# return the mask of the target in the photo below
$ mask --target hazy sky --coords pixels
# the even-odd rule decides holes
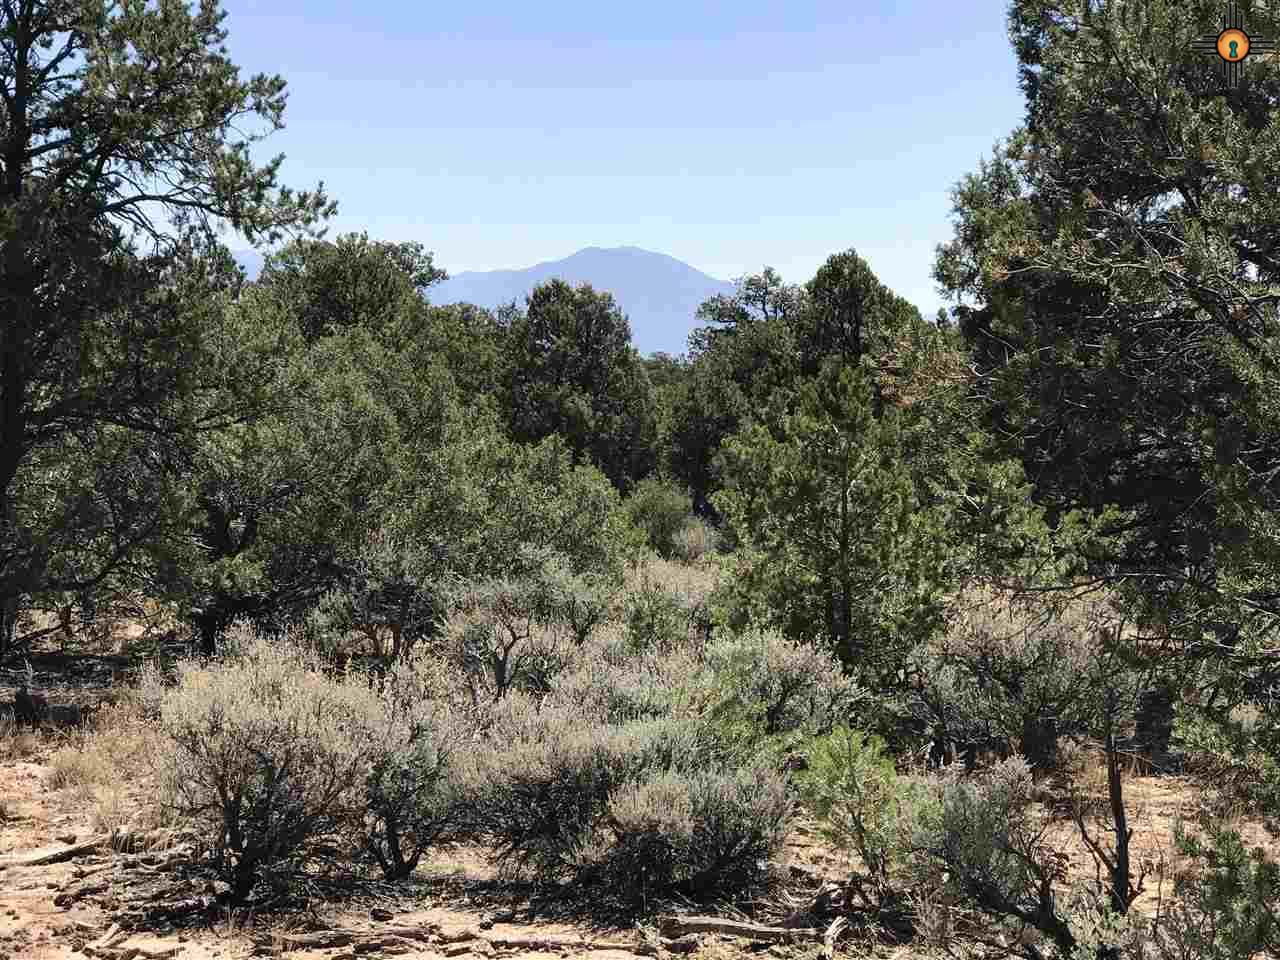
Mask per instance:
[[[586,246],[634,245],[669,254],[724,280],[772,265],[790,282],[805,282],[829,254],[854,246],[886,283],[931,316],[940,302],[930,274],[936,244],[951,237],[949,189],[1021,120],[1022,103],[1005,25],[1005,3],[973,0],[752,0],[625,3],[618,0],[475,2],[379,0],[225,0],[231,58],[247,72],[280,72],[290,84],[287,128],[266,141],[264,154],[285,153],[284,180],[300,188],[322,179],[341,207],[330,234],[365,229],[374,240],[421,240],[449,272],[520,267],[560,258]]]

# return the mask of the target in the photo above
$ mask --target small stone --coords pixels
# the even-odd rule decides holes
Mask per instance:
[[[380,908],[375,908],[370,911],[370,915],[373,920],[380,922],[389,922],[394,918],[394,914],[387,910]]]
[[[69,845],[75,843],[78,834],[72,833],[68,833],[54,837],[60,842]]]

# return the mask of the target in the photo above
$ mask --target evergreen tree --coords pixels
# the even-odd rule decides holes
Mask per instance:
[[[0,650],[12,641],[20,601],[67,590],[92,590],[128,561],[169,515],[158,508],[170,500],[175,435],[219,420],[189,421],[182,397],[209,388],[222,371],[201,357],[219,307],[241,282],[223,257],[212,269],[194,265],[213,248],[217,224],[231,224],[253,243],[312,228],[334,209],[322,192],[294,194],[276,183],[281,157],[260,166],[250,158],[251,145],[281,125],[286,87],[279,77],[257,76],[243,81],[224,51],[223,15],[216,2],[140,4],[89,0],[15,0],[0,7],[0,242],[0,373]],[[257,119],[266,130],[244,132]]]

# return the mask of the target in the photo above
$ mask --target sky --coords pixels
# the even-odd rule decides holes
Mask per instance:
[[[244,73],[279,73],[290,85],[285,129],[263,141],[258,157],[285,153],[282,182],[305,189],[322,180],[340,206],[329,235],[365,230],[373,240],[422,242],[448,272],[524,268],[587,248],[632,245],[671,255],[725,281],[772,266],[789,282],[805,283],[829,255],[854,247],[887,285],[931,316],[944,301],[931,277],[936,245],[951,238],[951,189],[1021,121],[1023,105],[1005,23],[1006,3],[989,0],[714,0],[431,2],[400,0],[225,0],[228,53]]]

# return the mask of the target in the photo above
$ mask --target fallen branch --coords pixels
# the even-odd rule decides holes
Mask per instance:
[[[255,939],[255,945],[261,947],[281,946],[288,949],[305,950],[329,949],[357,945],[370,948],[381,946],[383,941],[406,939],[421,943],[431,940],[439,929],[434,925],[389,927],[373,931],[334,930],[300,933],[281,933]]]
[[[97,951],[96,955],[104,960],[170,960],[179,956],[181,950],[181,946],[167,947],[143,947],[132,946],[116,949]]]
[[[64,909],[70,907],[83,898],[96,895],[107,891],[110,887],[110,883],[104,880],[81,884],[77,887],[63,891],[54,897],[53,904]]]
[[[786,928],[797,928],[806,927],[822,921],[833,912],[833,901],[845,892],[838,883],[827,883],[813,895],[808,903],[795,909],[779,925]]]
[[[24,854],[0,858],[0,867],[11,867],[42,866],[64,862],[86,854],[94,852],[110,843],[112,835],[104,834],[79,843],[54,849],[41,849]]]
[[[716,933],[756,940],[769,941],[816,940],[822,938],[822,932],[815,928],[794,928],[774,927],[707,916],[669,916],[661,919],[660,929],[663,936],[674,940],[689,933]]]
[[[835,942],[849,923],[846,917],[837,917],[828,928],[823,937],[823,946],[820,954],[826,960],[834,960],[835,952]]]
[[[351,947],[358,953],[401,945],[406,941],[422,944],[427,942],[450,943],[482,941],[494,948],[539,951],[619,950],[642,955],[656,954],[655,946],[632,942],[593,940],[573,936],[517,937],[489,937],[480,935],[471,928],[449,934],[441,934],[437,924],[410,927],[389,927],[371,931],[335,930],[299,933],[283,933],[255,938],[254,943],[258,951],[280,948],[292,950],[320,950]]]
[[[532,951],[579,951],[614,950],[646,955],[658,952],[652,945],[629,942],[594,940],[572,937],[545,936],[541,937],[482,937],[497,949],[520,949]]]
[[[151,850],[163,843],[171,843],[177,837],[184,836],[171,830],[158,830],[140,833],[133,833],[127,830],[120,830],[110,834],[102,834],[68,846],[41,849],[27,853],[0,858],[0,868],[13,867],[42,866],[64,862],[106,848],[119,853],[140,850]],[[161,857],[160,865],[167,865],[168,857]]]

